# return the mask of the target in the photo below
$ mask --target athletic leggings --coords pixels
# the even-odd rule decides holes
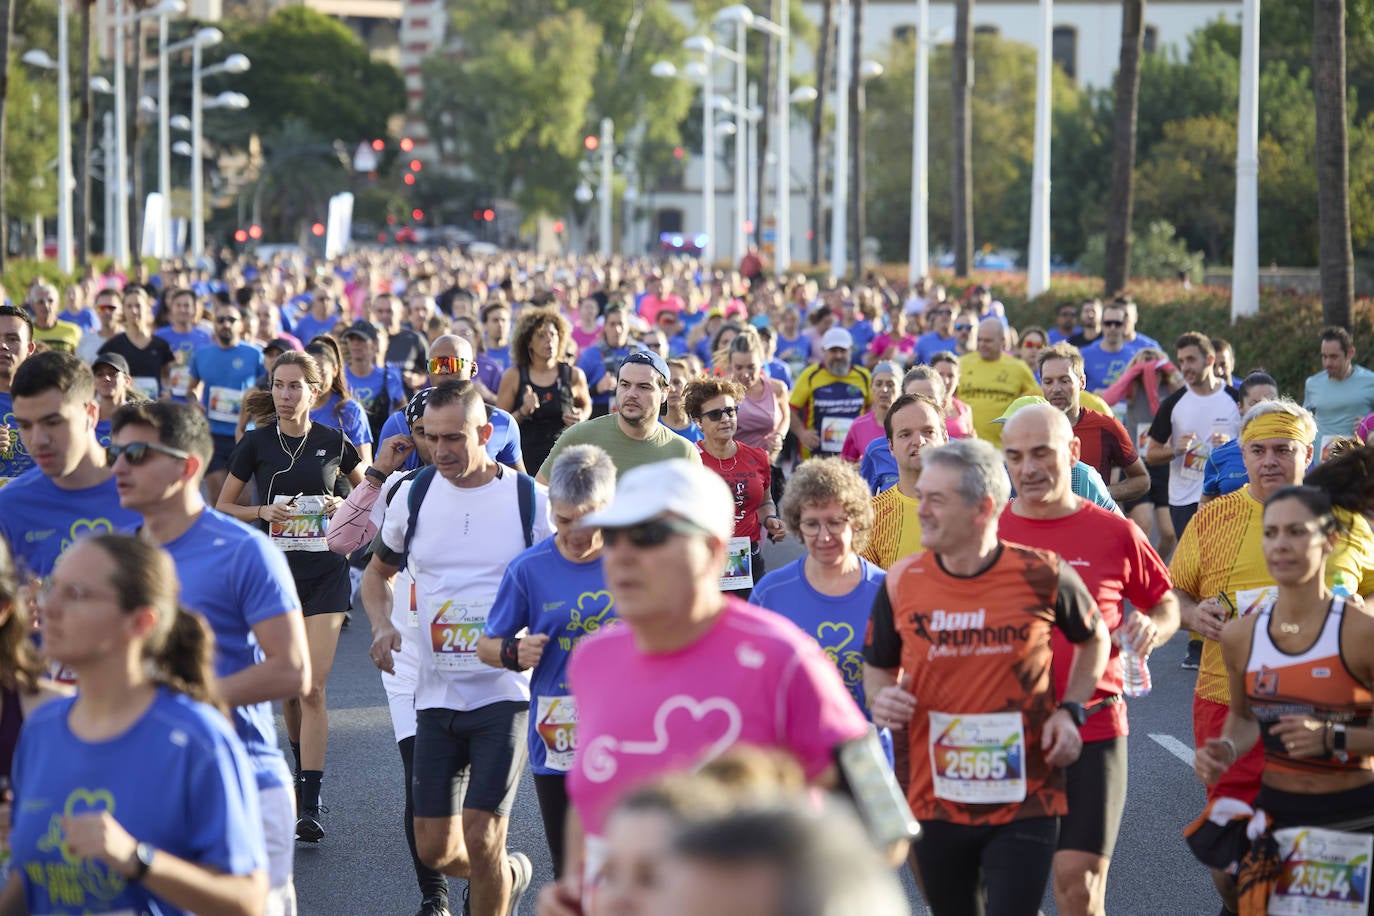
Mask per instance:
[[[566,789],[566,776],[561,774],[545,774],[533,773],[533,779],[541,815],[552,860],[555,879],[562,877],[564,863],[565,829],[568,801]]]
[[[404,830],[422,899],[441,898],[446,900],[448,895],[448,885],[446,876],[440,872],[427,866],[419,859],[416,846],[414,827],[412,784],[415,739],[413,735],[398,742],[398,747],[403,765],[405,784],[404,819]]]
[[[972,826],[932,820],[922,821],[923,837],[912,847],[924,896],[933,916],[1036,916],[1046,887],[1056,846],[1059,819],[1052,817],[1026,818],[997,826]]]

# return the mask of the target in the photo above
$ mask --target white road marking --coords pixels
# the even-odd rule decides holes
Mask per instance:
[[[1194,749],[1168,734],[1158,734],[1150,733],[1150,738],[1185,764],[1189,769],[1193,767],[1195,753]]]

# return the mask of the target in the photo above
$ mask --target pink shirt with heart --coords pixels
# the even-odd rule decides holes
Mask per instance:
[[[668,773],[691,769],[737,744],[787,750],[795,757],[809,778],[815,778],[833,763],[834,747],[866,733],[869,727],[831,662],[812,638],[781,616],[730,597],[719,621],[698,642],[678,652],[646,655],[635,647],[632,627],[618,627],[582,641],[574,652],[569,667],[571,687],[579,705],[578,754],[568,780],[569,795],[588,837],[598,837],[614,804],[631,790]]]

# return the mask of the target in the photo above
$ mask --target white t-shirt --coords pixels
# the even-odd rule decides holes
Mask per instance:
[[[1199,502],[1202,493],[1204,465],[1213,446],[1210,440],[1214,433],[1224,433],[1230,440],[1239,434],[1240,413],[1235,401],[1225,388],[1219,388],[1213,393],[1204,397],[1187,388],[1173,407],[1172,416],[1173,444],[1181,444],[1185,436],[1190,433],[1196,437],[1194,447],[1171,462],[1169,481],[1169,505],[1184,506]]]
[[[416,533],[410,545],[408,568],[417,583],[418,640],[421,660],[415,703],[416,710],[438,708],[466,711],[504,701],[529,701],[528,675],[483,665],[476,657],[476,640],[483,634],[487,615],[510,561],[526,549],[520,519],[516,475],[508,470],[483,486],[460,489],[436,474],[419,510]],[[397,488],[382,524],[383,543],[396,552],[403,550],[409,511],[411,481]],[[554,532],[545,488],[537,486],[532,540],[537,543]]]

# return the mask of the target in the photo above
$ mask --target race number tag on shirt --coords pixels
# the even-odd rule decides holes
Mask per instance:
[[[173,395],[184,398],[188,392],[191,381],[190,367],[183,365],[173,365],[169,371],[169,386]]]
[[[132,387],[150,400],[158,400],[160,391],[159,379],[155,377],[144,377],[140,376],[131,378]]]
[[[1148,449],[1150,422],[1137,423],[1137,448],[1142,454]]]
[[[853,418],[828,416],[822,419],[820,432],[821,436],[820,451],[827,454],[839,454],[842,450],[843,443],[853,422]]]
[[[235,389],[219,386],[213,386],[209,388],[208,418],[213,421],[236,423],[240,414],[243,391],[239,389]]]
[[[961,803],[980,804],[1024,802],[1027,792],[1025,761],[1025,731],[1022,716],[1018,713],[1002,713],[954,715],[931,711],[929,715],[931,764],[934,777],[934,790],[937,797]]]
[[[735,537],[728,540],[724,570],[718,585],[721,591],[752,589],[753,585],[751,553],[751,541],[746,537]]]
[[[287,504],[291,514],[285,521],[273,521],[270,526],[270,535],[274,544],[284,551],[299,551],[322,552],[329,549],[326,537],[328,518],[324,509],[326,497],[320,496],[301,496],[294,498],[280,495],[275,498],[274,504]]]
[[[408,626],[413,630],[417,630],[419,626],[418,611],[417,590],[415,582],[412,580],[409,587],[409,605],[407,617]]]
[[[1238,616],[1248,616],[1273,605],[1277,596],[1277,586],[1271,585],[1257,588],[1237,590],[1236,595],[1236,607]]]
[[[1182,463],[1179,473],[1181,478],[1189,480],[1203,480],[1207,460],[1211,452],[1210,446],[1206,443],[1195,443],[1186,450],[1182,457]]]
[[[547,768],[563,772],[571,771],[576,749],[577,710],[575,698],[570,695],[560,696],[539,696],[537,701],[536,730],[545,747]]]
[[[430,625],[430,632],[435,668],[442,672],[472,671],[487,667],[478,659],[476,651],[479,638],[484,635],[487,616],[494,601],[494,597],[471,599],[451,599],[443,601],[436,609]]]
[[[1269,903],[1268,913],[1274,916],[1352,916],[1367,913],[1371,857],[1374,852],[1374,836],[1300,827],[1275,831],[1274,837],[1279,847],[1281,870]]]

